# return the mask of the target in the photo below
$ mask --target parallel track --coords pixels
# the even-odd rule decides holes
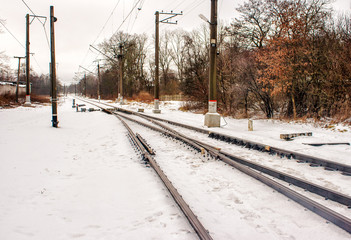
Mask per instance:
[[[134,145],[141,153],[142,159],[150,165],[155,171],[172,196],[173,198],[180,208],[198,236],[202,240],[213,240],[209,233],[202,224],[197,217],[190,208],[188,204],[187,204],[174,186],[164,173],[156,161],[152,156],[156,154],[152,150],[147,144],[145,140],[138,134],[135,134],[125,121],[120,117],[123,117],[119,115],[110,110],[97,105],[85,100],[79,99],[81,100],[98,107],[102,109],[106,113],[115,115],[122,123],[128,131],[130,139]]]
[[[298,160],[302,162],[313,164],[315,166],[322,166],[329,170],[336,170],[346,175],[351,175],[351,166],[316,157],[276,147],[239,138],[223,134],[200,128],[195,127],[180,123],[151,116],[119,108],[116,109],[119,111],[144,117],[151,119],[168,123],[177,126],[185,128],[208,135],[208,137],[212,138],[229,143],[245,147],[251,149],[269,153],[270,154],[276,154],[282,157],[291,158]]]
[[[262,174],[265,173],[320,195],[326,198],[351,207],[351,199],[350,197],[297,178],[270,168],[259,165],[225,152],[219,150],[214,147],[183,135],[158,122],[159,121],[169,122],[162,119],[147,116],[143,114],[133,112],[118,108],[114,108],[119,111],[130,114],[134,114],[149,120],[161,127],[161,128],[156,127],[137,120],[124,115],[121,115],[106,109],[104,110],[149,128],[153,130],[158,131],[165,135],[181,141],[194,148],[195,150],[200,151],[206,150],[209,155],[230,165],[267,185],[305,207],[350,233],[351,233],[351,220],[348,218],[302,195]],[[103,109],[105,109],[100,105],[84,100],[82,100]],[[202,132],[206,130],[200,129]]]

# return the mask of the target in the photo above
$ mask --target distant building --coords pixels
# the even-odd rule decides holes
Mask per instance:
[[[0,81],[0,95],[15,95],[16,93],[16,82],[8,82]],[[19,95],[25,95],[26,93],[26,87],[25,83],[21,82],[19,84]]]

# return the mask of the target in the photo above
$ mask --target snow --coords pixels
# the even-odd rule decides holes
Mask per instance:
[[[243,119],[221,118],[221,128],[214,128],[209,130],[249,140],[256,142],[306,154],[346,164],[351,165],[351,145],[326,145],[318,147],[302,144],[305,143],[325,143],[342,142],[351,143],[351,126],[344,126],[340,124],[332,125],[328,128],[324,128],[314,123],[292,122],[285,122],[273,119],[259,119],[253,120],[254,131],[248,131],[248,119]],[[158,117],[174,121],[181,120],[182,123],[202,128],[209,129],[204,126],[204,115],[200,114],[194,114],[187,112],[175,111],[181,106],[181,102],[164,102],[161,106],[162,112]],[[306,132],[312,132],[312,137],[298,137],[291,141],[287,141],[280,139],[280,134],[293,133],[303,133]],[[134,102],[131,105],[122,106],[132,110],[136,110],[138,106],[142,106],[146,109],[144,113],[152,115],[152,110],[153,106]]]
[[[71,106],[71,99],[61,100],[58,111],[59,129],[51,127],[51,106],[20,107],[15,109],[0,109],[0,149],[1,155],[0,182],[0,239],[157,239],[197,239],[196,235],[153,170],[145,165],[129,143],[126,130],[116,117],[100,112],[76,112]],[[160,134],[134,124],[130,124],[135,131],[141,134],[156,151],[156,160],[210,233],[214,239],[350,239],[350,234],[330,223],[271,189],[221,162],[195,154],[175,141],[160,141]],[[330,159],[350,164],[350,146],[330,146],[314,147],[303,145],[302,142],[313,141],[320,142],[331,141],[350,142],[350,130],[344,132],[334,131],[303,123],[297,124],[266,120],[254,120],[254,132],[247,132],[247,120],[226,119],[227,125],[215,131],[277,146],[311,154],[315,153]],[[162,113],[157,116],[201,127],[203,123],[203,115],[178,111],[178,102],[161,103]],[[312,178],[333,186],[343,184],[346,193],[351,195],[348,178],[337,173],[313,169]],[[279,135],[283,130],[287,132],[313,131],[313,137],[300,137],[291,142],[280,140]],[[131,103],[122,107],[135,109],[141,106],[145,108],[146,114],[151,114],[152,106]],[[300,172],[301,166],[281,160],[274,165],[288,165],[286,168]],[[222,146],[239,153],[242,148]],[[301,173],[308,178],[311,167]],[[266,156],[258,156],[256,161],[265,160]],[[343,214],[347,209],[337,206]],[[250,152],[246,152],[247,156],[254,156]]]

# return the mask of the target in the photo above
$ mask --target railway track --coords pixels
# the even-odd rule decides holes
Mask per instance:
[[[154,117],[150,117],[143,114],[136,113],[108,105],[109,109],[100,105],[102,104],[93,103],[90,101],[89,103],[101,108],[106,112],[139,124],[143,126],[162,133],[164,135],[185,143],[199,152],[205,152],[212,157],[222,161],[248,175],[258,180],[293,200],[343,229],[351,234],[351,220],[348,218],[328,208],[321,204],[316,202],[293,190],[277,182],[267,175],[277,178],[319,195],[347,206],[351,206],[351,198],[348,196],[312,183],[261,165],[253,163],[247,160],[226,152],[221,151],[215,147],[184,135],[177,132],[160,122],[161,120]],[[133,114],[148,120],[152,123],[152,125],[135,119],[128,115]],[[122,113],[122,114],[114,112],[114,109]],[[204,133],[204,128],[200,130]],[[188,126],[182,126],[188,128]]]
[[[203,225],[187,204],[168,178],[164,173],[153,157],[155,154],[146,141],[140,134],[136,134],[122,118],[123,117],[108,109],[102,107],[98,105],[82,99],[80,100],[96,106],[100,108],[105,112],[109,114],[114,114],[122,123],[128,131],[128,135],[132,143],[138,151],[139,151],[143,161],[144,161],[152,167],[160,178],[179,207],[198,236],[202,240],[213,240],[207,229]]]
[[[308,163],[314,167],[323,167],[327,170],[339,171],[341,174],[351,176],[351,165],[348,165],[312,156],[272,146],[262,143],[260,143],[228,135],[209,130],[188,125],[169,120],[164,119],[151,116],[137,112],[132,111],[121,108],[116,107],[105,103],[99,103],[112,109],[129,114],[131,114],[145,118],[167,123],[171,125],[177,126],[183,128],[192,130],[196,132],[206,134],[210,138],[236,145],[244,147],[250,149],[266,153],[272,155],[276,155],[290,159],[295,159],[302,163]]]
[[[281,157],[285,157],[289,159],[295,159],[302,163],[310,163],[310,166],[316,167],[318,166],[323,167],[327,170],[331,170],[340,171],[342,174],[351,176],[351,166],[312,156],[272,146],[243,139],[204,129],[191,126],[173,121],[167,120],[160,118],[139,113],[119,108],[117,110],[125,113],[132,114],[146,118],[164,122],[168,123],[172,125],[177,126],[195,131],[201,133],[206,134],[210,138],[216,139],[221,141],[240,146],[250,149],[255,150],[269,154],[273,155],[275,154]]]

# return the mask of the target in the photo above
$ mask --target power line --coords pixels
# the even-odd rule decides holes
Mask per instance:
[[[126,17],[125,17],[120,25],[117,29],[114,34],[116,34],[119,30],[121,27],[125,22],[130,15],[135,9],[138,4],[141,0],[138,0],[138,1],[133,7]]]
[[[40,23],[42,24],[44,31],[46,39],[49,49],[50,49],[50,45],[47,32],[45,26],[46,20],[44,23],[39,19],[41,18],[37,18]],[[34,16],[35,19],[36,17],[36,15],[29,6],[24,0],[23,0],[22,1],[25,5],[30,11]]]
[[[141,10],[145,2],[145,0],[142,0],[142,1],[139,7],[135,18],[131,28],[130,31],[132,31],[134,27],[136,21],[139,13]]]
[[[118,0],[117,4],[114,7],[111,13],[105,22],[103,26],[98,34],[96,38],[91,45],[94,45],[95,43],[101,35],[107,25],[108,21],[109,22],[115,11],[120,2],[120,0]],[[82,61],[81,65],[83,65],[83,64],[85,61],[88,55],[91,50],[90,51],[90,47],[89,47]],[[97,54],[96,59],[98,56]],[[79,67],[78,70],[79,72]]]
[[[97,40],[98,39],[105,28],[107,24],[113,15],[113,14],[115,10],[119,4],[120,0],[118,0],[117,4],[115,6],[112,11],[110,15],[103,26],[97,37],[92,44],[93,45]]]
[[[0,23],[17,42],[25,49],[25,47],[16,37],[6,26],[3,22],[3,21],[0,20]],[[44,72],[42,68],[35,57],[34,55],[33,57],[37,65],[41,71],[42,72]]]
[[[25,47],[15,36],[5,25],[0,19],[0,23],[8,32],[8,34],[9,32],[11,36],[25,49]]]

